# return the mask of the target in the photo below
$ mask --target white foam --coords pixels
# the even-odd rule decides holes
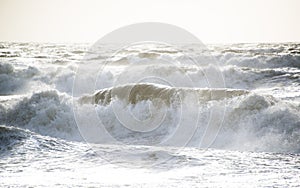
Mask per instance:
[[[66,95],[59,95],[57,91],[51,90],[32,94],[31,96],[24,98],[14,106],[7,110],[7,114],[6,123],[7,125],[23,127],[44,135],[59,137],[67,139],[77,140],[81,138],[80,137],[73,117],[72,111],[71,98]]]

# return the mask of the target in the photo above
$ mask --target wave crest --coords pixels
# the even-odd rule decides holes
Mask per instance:
[[[227,98],[231,98],[237,96],[244,95],[250,92],[246,90],[234,89],[210,88],[212,89],[202,88],[177,88],[159,85],[146,83],[140,83],[138,84],[132,84],[103,89],[98,91],[94,94],[90,96],[83,96],[78,100],[82,103],[88,103],[106,105],[110,104],[114,98],[119,99],[131,104],[136,104],[139,102],[149,100],[154,101],[158,99],[165,102],[169,106],[174,98],[179,97],[183,98],[190,93],[192,93],[198,96],[198,100],[204,101],[215,100],[221,100]]]

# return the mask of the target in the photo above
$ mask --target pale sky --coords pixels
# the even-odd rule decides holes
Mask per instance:
[[[183,28],[192,33],[205,43],[224,43],[247,42],[300,42],[300,0],[97,0],[0,0],[0,41],[31,42],[95,42],[109,32],[126,25],[142,22],[161,22],[175,25]]]

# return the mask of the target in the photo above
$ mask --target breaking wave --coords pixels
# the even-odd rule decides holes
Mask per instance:
[[[98,79],[102,86],[94,94],[72,97],[72,86],[77,66],[84,62],[78,62],[86,51],[83,47],[43,44],[12,44],[6,43],[1,45],[0,80],[0,123],[4,125],[0,129],[1,142],[5,145],[10,145],[14,146],[26,139],[28,135],[36,134],[69,140],[81,140],[73,112],[73,103],[82,109],[81,113],[86,116],[86,126],[89,127],[89,114],[85,111],[85,107],[96,111],[98,119],[109,133],[117,140],[124,143],[146,145],[156,145],[168,139],[178,129],[178,123],[187,128],[196,123],[196,128],[187,145],[191,146],[200,147],[209,123],[223,119],[221,128],[212,127],[211,131],[218,135],[211,146],[216,148],[257,151],[287,152],[296,153],[300,152],[299,144],[300,132],[299,80],[300,44],[239,44],[226,46],[209,46],[216,51],[212,54],[220,63],[220,72],[224,75],[225,87],[215,88],[210,88],[205,79],[206,75],[213,75],[214,66],[205,61],[206,54],[199,54],[193,51],[193,45],[185,46],[199,63],[197,67],[188,64],[181,67],[174,64],[166,64],[160,63],[159,59],[174,60],[187,58],[180,53],[165,47],[151,50],[147,49],[131,49],[122,51],[121,56],[116,58],[113,66],[107,68]],[[136,74],[143,75],[154,75],[171,80],[174,86],[146,83],[135,84],[130,82],[114,86],[118,78],[127,78],[134,81]],[[130,122],[138,131],[138,127],[146,122],[155,126],[147,132],[133,131],[123,125]],[[90,59],[88,61],[102,62],[109,54],[105,52],[100,56],[88,51]],[[183,76],[187,77],[193,82],[195,87],[186,86],[186,81]],[[90,82],[95,75],[88,75],[82,82]],[[128,64],[130,68],[120,73],[125,73],[125,77],[118,75]],[[137,62],[145,62],[146,67]],[[148,62],[157,62],[149,65]],[[279,94],[286,97],[277,97]],[[156,117],[162,121],[156,121]],[[101,131],[97,136],[101,137]]]
[[[180,121],[182,126],[189,128],[190,124],[195,123],[193,117],[199,117],[195,133],[187,144],[188,146],[201,147],[201,141],[205,135],[205,132],[210,121],[214,122],[221,118],[215,115],[225,116],[220,130],[217,126],[213,131],[218,135],[211,146],[216,148],[253,151],[290,152],[299,152],[300,124],[300,117],[299,104],[297,104],[277,99],[269,95],[262,95],[244,90],[222,89],[209,89],[173,88],[160,85],[145,83],[120,86],[97,91],[94,95],[80,97],[79,102],[84,106],[89,104],[94,105],[100,121],[108,132],[118,141],[125,143],[148,145],[158,144],[162,142],[176,131],[178,124],[180,118],[187,118],[182,116],[181,110],[186,111],[191,121],[184,120]],[[133,126],[142,126],[143,122],[152,117],[154,112],[157,117],[165,117],[158,128],[148,132],[139,132],[133,131],[124,126],[124,122],[132,122],[130,118],[136,118],[141,123]],[[114,106],[117,106],[126,111],[128,120],[120,120]],[[221,109],[225,106],[226,111],[224,114],[220,113],[214,113],[211,115],[213,109]],[[184,108],[180,106],[181,102],[190,108]],[[189,96],[188,93],[194,93]]]
[[[78,140],[80,137],[78,133],[76,125],[73,117],[71,105],[71,101],[69,97],[65,95],[59,95],[57,91],[53,90],[47,91],[32,94],[30,97],[26,97],[24,98],[11,108],[7,109],[6,118],[6,124],[12,126],[16,126],[28,129],[39,134],[57,137],[68,139],[73,139]]]

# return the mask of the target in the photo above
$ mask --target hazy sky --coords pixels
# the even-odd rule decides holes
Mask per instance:
[[[300,0],[206,0],[204,1],[198,0],[87,0],[0,0],[0,41],[49,42],[94,42],[107,33],[122,26],[140,22],[147,22],[151,21],[162,22],[176,25],[189,31],[195,35],[205,43],[264,42],[300,42]]]

